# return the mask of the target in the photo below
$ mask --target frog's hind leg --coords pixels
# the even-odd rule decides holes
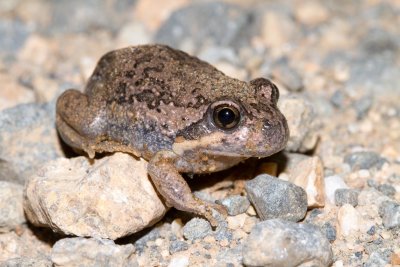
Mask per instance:
[[[222,205],[206,202],[194,196],[186,182],[179,172],[180,171],[185,171],[183,166],[177,167],[178,156],[172,152],[168,151],[159,151],[150,161],[148,167],[148,171],[158,191],[165,199],[167,203],[179,210],[190,212],[203,216],[214,226],[218,225],[217,220],[213,217],[212,212],[213,209],[217,211],[226,217],[226,210]]]

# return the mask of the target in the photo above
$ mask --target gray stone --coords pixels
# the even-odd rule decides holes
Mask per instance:
[[[50,160],[63,156],[63,154],[54,125],[55,123],[55,103],[51,102],[46,104],[22,104],[12,108],[4,110],[0,114],[0,180],[11,181],[15,183],[23,184],[28,177],[34,173],[41,165]]]
[[[249,208],[250,204],[249,200],[246,197],[238,195],[233,195],[221,200],[216,201],[219,204],[221,204],[227,208],[227,211],[229,215],[234,216],[240,214],[245,213],[248,208]]]
[[[175,11],[163,25],[159,29],[155,37],[155,42],[160,43],[167,44],[171,46],[179,48],[185,40],[190,40],[196,48],[201,48],[204,44],[222,46],[235,46],[247,40],[247,38],[243,38],[243,34],[247,33],[251,22],[250,13],[241,7],[227,3],[219,2],[199,2],[194,3]]]
[[[275,80],[276,79],[286,87],[289,91],[296,92],[301,91],[304,87],[302,78],[298,72],[294,68],[290,66],[287,58],[281,58],[281,59],[274,63],[272,67],[272,76]]]
[[[199,218],[194,218],[187,222],[183,228],[183,236],[188,240],[202,239],[203,238],[207,236],[212,234],[212,230],[211,226],[209,222],[203,219]]]
[[[391,229],[400,226],[400,204],[396,202],[390,201],[383,201],[379,207],[379,214],[382,218],[383,224],[386,228]]]
[[[297,95],[291,95],[287,96],[282,96],[278,102],[278,106],[281,111],[285,116],[287,120],[290,131],[290,135],[285,151],[294,152],[305,152],[310,150],[314,148],[317,142],[318,138],[317,128],[320,122],[317,118],[312,104],[305,97]],[[307,125],[307,127],[303,126]]]
[[[111,240],[89,238],[89,239],[78,237],[76,238],[67,238],[57,241],[54,245],[51,252],[51,261],[57,266],[91,266],[95,267],[122,266],[138,266],[135,256],[135,250],[133,244],[123,245],[117,245]]]
[[[327,239],[332,242],[336,240],[337,232],[336,234],[336,229],[331,223],[327,222],[322,226],[322,231],[324,232]]]
[[[378,186],[377,187],[376,189],[381,192],[385,195],[391,197],[392,197],[396,194],[396,190],[395,187],[389,184],[382,184]]]
[[[298,221],[304,218],[307,210],[307,196],[305,191],[300,187],[288,182],[266,174],[262,174],[251,180],[246,182],[245,188],[249,198],[261,219],[265,220],[273,218],[279,218],[294,221]]]
[[[376,153],[371,151],[361,151],[357,152],[354,152],[349,154],[345,156],[344,161],[345,163],[349,164],[352,170],[367,169],[376,168],[380,169],[383,165],[383,164],[387,162],[386,159],[385,159]]]
[[[3,181],[0,181],[0,232],[7,232],[13,229],[17,226],[25,222],[24,212],[23,207],[23,186]]]
[[[175,240],[170,243],[169,249],[169,253],[172,254],[173,254],[180,251],[184,251],[188,249],[189,247],[187,242],[179,240]]]
[[[142,253],[144,250],[147,244],[147,242],[156,240],[158,238],[162,235],[160,235],[160,230],[158,227],[154,227],[149,231],[135,241],[134,240],[134,245],[136,249],[137,252]],[[137,234],[143,234],[141,233],[146,231],[144,231],[141,232]]]
[[[359,193],[357,190],[351,189],[337,189],[335,192],[335,203],[337,206],[341,206],[345,204],[349,204],[353,206],[354,207],[358,205],[358,197]]]
[[[329,241],[316,225],[308,224],[297,224],[293,222],[286,221],[279,219],[273,219],[258,223],[252,230],[249,235],[243,246],[243,263],[247,266],[330,266],[333,255]]]

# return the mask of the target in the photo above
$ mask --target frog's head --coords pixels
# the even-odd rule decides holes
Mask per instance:
[[[187,154],[191,152],[196,152],[208,156],[219,156],[237,158],[260,157],[266,157],[278,152],[284,148],[288,140],[289,134],[288,126],[285,118],[278,108],[277,103],[279,96],[279,92],[276,86],[268,80],[263,78],[259,78],[247,83],[242,83],[240,86],[223,91],[223,94],[216,96],[208,105],[207,111],[204,114],[202,119],[196,122],[179,132],[173,150],[179,154]],[[230,91],[230,96],[225,93]]]

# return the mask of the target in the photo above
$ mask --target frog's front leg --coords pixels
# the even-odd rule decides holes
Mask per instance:
[[[188,170],[187,163],[179,162],[179,156],[170,151],[160,151],[149,161],[148,170],[150,176],[159,193],[164,197],[167,203],[179,210],[190,212],[204,216],[213,226],[217,226],[218,224],[217,220],[212,215],[212,209],[214,209],[226,217],[227,213],[225,208],[221,205],[213,203],[206,202],[194,196],[191,191],[187,183],[179,172],[183,172]]]

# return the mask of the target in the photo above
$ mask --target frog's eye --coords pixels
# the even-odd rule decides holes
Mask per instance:
[[[213,110],[213,121],[216,126],[222,129],[231,129],[238,125],[239,124],[241,115],[239,109],[236,107],[227,103],[222,103],[222,104],[215,106]]]

